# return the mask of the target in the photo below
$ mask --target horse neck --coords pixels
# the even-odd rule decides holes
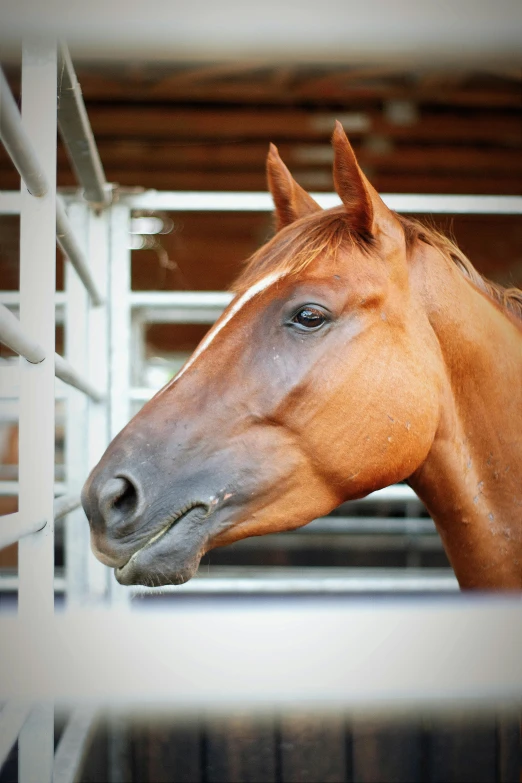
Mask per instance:
[[[442,380],[442,399],[440,423],[428,458],[410,479],[411,485],[424,502],[434,519],[461,587],[522,589],[522,388],[522,330],[485,294],[468,281],[452,262],[430,248],[423,251],[412,265],[411,280],[413,291],[419,295],[442,352],[445,376]]]

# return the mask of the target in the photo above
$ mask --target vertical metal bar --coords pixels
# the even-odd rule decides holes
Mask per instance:
[[[130,298],[131,286],[131,252],[129,247],[130,225],[130,210],[126,205],[116,204],[109,208],[111,225],[109,271],[110,333],[109,342],[110,391],[109,420],[109,434],[111,441],[127,423],[130,418],[130,374],[131,324]],[[129,599],[129,591],[121,586],[112,578],[110,582],[111,601],[117,603],[126,603]]]
[[[24,42],[22,66],[22,121],[44,171],[48,184],[48,192],[38,199],[30,195],[23,183],[20,234],[20,319],[22,326],[28,333],[37,335],[46,353],[46,359],[36,366],[20,358],[19,490],[19,511],[24,518],[44,518],[47,523],[44,529],[19,542],[19,619],[30,626],[37,640],[45,634],[54,609],[54,465],[55,433],[54,394],[55,308],[54,304],[56,256],[55,242],[56,220],[56,95],[57,61],[56,45],[42,41]],[[19,769],[21,783],[47,783],[51,780],[53,760],[53,706],[48,704],[37,705],[21,732],[19,742]]]
[[[129,247],[130,225],[130,209],[124,205],[116,204],[109,208],[111,226],[109,268],[109,301],[110,305],[109,354],[109,400],[109,438],[114,438],[130,419],[131,327],[130,293],[131,289],[131,256]],[[129,778],[128,761],[128,741],[126,729],[118,715],[113,715],[109,722],[109,776],[111,783],[122,783]],[[112,578],[109,583],[111,604],[127,605],[130,600],[129,592]]]
[[[67,491],[79,495],[87,473],[87,460],[88,398],[68,385],[66,400],[65,457]],[[89,380],[87,361],[88,321],[88,294],[82,282],[70,264],[65,264],[65,287],[67,299],[65,315],[65,358],[72,363],[81,375]],[[87,591],[86,556],[89,546],[89,536],[83,513],[79,508],[68,515],[65,524],[66,597],[68,606],[80,603],[84,600]],[[88,224],[88,208],[86,204],[72,204],[69,209],[69,219],[73,230],[85,254],[87,253]]]
[[[51,703],[42,702],[33,706],[31,713],[25,723],[19,736],[19,777],[20,783],[51,783],[54,763],[54,707]]]
[[[87,473],[98,462],[110,440],[109,431],[109,321],[107,304],[94,308],[91,303],[89,313],[88,358],[87,365],[88,376],[93,385],[104,394],[104,403],[96,404],[89,401],[88,411],[87,446]],[[104,302],[108,303],[108,275],[110,228],[109,215],[105,212],[99,215],[89,212],[89,265],[98,283]],[[87,587],[90,600],[100,601],[107,597],[109,580],[112,576],[111,571],[94,557],[90,552],[88,526],[84,516],[83,523],[87,537],[87,545],[84,551],[86,562]]]
[[[132,309],[130,314],[131,320],[131,341],[130,345],[132,354],[132,360],[130,369],[132,387],[141,387],[146,385],[144,374],[146,363],[146,320],[144,311],[141,309]]]

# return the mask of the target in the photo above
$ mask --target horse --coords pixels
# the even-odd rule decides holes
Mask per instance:
[[[268,182],[275,206],[276,234],[250,258],[234,287],[235,297],[173,380],[157,393],[115,438],[85,483],[82,502],[90,525],[92,550],[123,585],[182,584],[194,575],[204,552],[244,538],[297,528],[345,503],[396,482],[406,481],[429,509],[461,589],[522,589],[522,291],[503,288],[485,280],[449,239],[414,220],[391,212],[364,175],[341,125],[335,124],[333,178],[341,204],[325,211],[293,178],[272,144],[267,159]]]

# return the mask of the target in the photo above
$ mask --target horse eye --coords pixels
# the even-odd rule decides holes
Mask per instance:
[[[305,307],[296,314],[292,320],[292,322],[298,324],[298,325],[307,329],[317,329],[325,322],[326,318],[322,312],[312,307]]]

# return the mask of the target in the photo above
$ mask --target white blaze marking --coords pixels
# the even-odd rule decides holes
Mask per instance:
[[[248,301],[277,281],[282,275],[279,273],[272,273],[259,281],[250,288],[235,301],[230,306],[230,308],[208,333],[187,362],[165,388],[164,391],[168,388],[182,376],[194,363],[199,356],[205,351],[216,336],[230,321]]]

